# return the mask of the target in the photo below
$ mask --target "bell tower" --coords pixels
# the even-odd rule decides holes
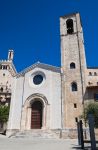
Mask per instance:
[[[76,122],[79,116],[81,115],[82,111],[83,103],[83,99],[85,91],[85,77],[86,63],[84,45],[83,32],[81,22],[79,13],[75,13],[75,14],[68,15],[66,16],[60,17],[60,28],[61,46],[61,60],[62,78],[62,90],[63,116],[63,128],[76,128]]]

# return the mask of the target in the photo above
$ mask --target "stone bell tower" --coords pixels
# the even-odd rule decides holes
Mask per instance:
[[[77,13],[75,14],[68,15],[66,16],[60,17],[60,28],[61,46],[61,56],[62,82],[62,112],[63,120],[62,124],[63,128],[76,128],[76,122],[79,116],[81,115],[83,106],[83,99],[85,91],[85,77],[86,63],[84,47],[84,43],[82,27],[79,13]]]

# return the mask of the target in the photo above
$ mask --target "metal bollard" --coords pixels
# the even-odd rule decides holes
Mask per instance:
[[[94,118],[92,114],[89,114],[88,119],[89,117],[89,130],[90,134],[91,146],[91,150],[96,150],[96,142],[94,128]]]
[[[80,120],[80,131],[81,143],[81,149],[84,149],[84,145],[83,132],[83,128],[82,123],[83,125],[82,120]]]

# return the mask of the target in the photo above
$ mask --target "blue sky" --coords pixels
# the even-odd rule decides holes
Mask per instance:
[[[14,49],[14,63],[18,71],[19,71],[38,61],[48,64],[56,66],[60,66],[60,40],[59,17],[64,15],[73,13],[74,12],[80,12],[80,13],[82,20],[84,34],[87,62],[88,66],[98,66],[98,0],[0,0],[0,59],[6,59],[7,55],[8,49]]]

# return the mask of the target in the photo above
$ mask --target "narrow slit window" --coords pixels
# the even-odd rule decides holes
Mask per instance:
[[[76,116],[75,118],[75,122],[78,122],[78,118]]]
[[[75,102],[74,104],[74,108],[77,108],[77,104]]]
[[[89,72],[89,75],[92,76],[92,72]]]
[[[77,91],[77,83],[73,82],[71,85],[72,91],[74,91],[72,92]]]
[[[94,76],[97,76],[97,74],[98,73],[94,72]]]

